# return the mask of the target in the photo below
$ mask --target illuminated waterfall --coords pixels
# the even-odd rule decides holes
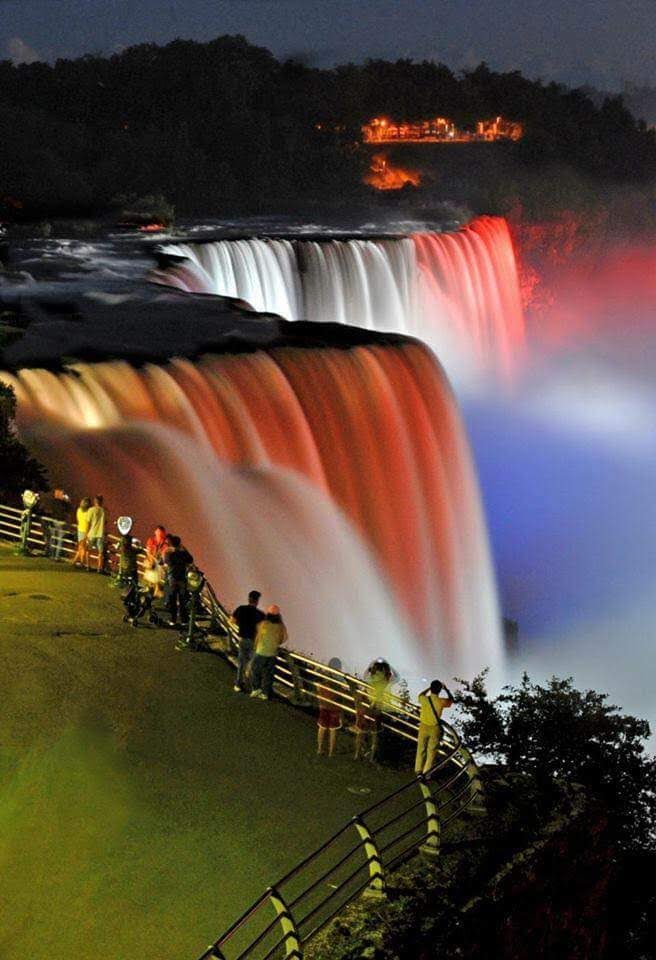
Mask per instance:
[[[275,313],[291,320],[334,321],[381,331],[394,331],[417,337],[432,348],[455,383],[488,372],[504,380],[511,377],[523,357],[524,323],[514,249],[506,221],[495,217],[481,217],[454,233],[425,233],[392,240],[359,239],[326,241],[261,239],[166,245],[165,252],[185,260],[152,272],[152,278],[185,291],[237,297],[245,301],[256,310]]]
[[[411,682],[433,674],[467,673],[498,663],[501,649],[495,589],[477,484],[457,407],[438,364],[426,347],[409,344],[358,346],[350,349],[282,347],[247,354],[209,356],[195,363],[183,360],[136,370],[123,361],[80,365],[61,375],[31,368],[4,377],[17,391],[20,435],[50,468],[52,481],[67,486],[77,494],[103,492],[112,514],[134,510],[141,534],[160,521],[182,536],[226,602],[237,604],[253,586],[284,609],[294,647],[326,657],[338,655],[352,668],[361,670],[372,656],[387,655]],[[360,254],[383,262],[385,246],[362,244]],[[395,255],[399,265],[413,244],[402,240]],[[341,249],[334,245],[328,255],[338,257]],[[321,249],[313,244],[308,260]]]

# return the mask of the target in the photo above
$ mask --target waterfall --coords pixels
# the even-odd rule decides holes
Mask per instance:
[[[125,362],[78,364],[60,375],[33,368],[2,376],[17,392],[20,435],[49,468],[52,481],[80,494],[103,492],[112,514],[134,511],[141,534],[159,522],[181,535],[227,603],[236,605],[252,587],[283,608],[294,646],[325,658],[338,654],[353,669],[361,670],[372,656],[387,656],[412,681],[434,674],[472,673],[501,659],[495,588],[479,494],[468,446],[454,398],[431,352],[416,342],[337,348],[276,347],[247,354],[212,356],[135,369]],[[382,264],[385,247],[367,248],[359,247],[361,257]],[[413,243],[402,240],[395,255],[398,267]],[[206,247],[205,266],[215,262]],[[282,270],[290,261],[275,257]],[[312,245],[307,261],[320,250]]]
[[[508,224],[499,217],[481,217],[454,233],[422,233],[393,240],[359,239],[343,240],[259,239],[166,245],[163,252],[185,260],[152,272],[152,279],[188,292],[232,296],[245,301],[258,311],[276,313],[289,320],[334,321],[380,331],[394,331],[417,337],[431,347],[456,385],[474,376],[490,374],[504,381],[512,377],[522,359],[524,344],[524,323],[516,262]]]

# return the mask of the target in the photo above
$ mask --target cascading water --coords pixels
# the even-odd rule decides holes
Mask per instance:
[[[410,237],[390,240],[360,239],[327,241],[263,239],[168,245],[163,252],[185,260],[152,272],[152,278],[185,291],[235,297],[247,301],[255,310],[277,313],[287,319],[338,322],[381,331],[394,331],[418,337],[432,348],[455,383],[487,371],[507,380],[520,364],[524,345],[524,323],[516,262],[511,237],[505,219],[482,216],[455,233],[419,233]]]
[[[294,646],[327,657],[339,654],[349,666],[360,670],[373,655],[388,656],[412,682],[435,671],[461,671],[468,675],[486,665],[495,667],[500,660],[499,618],[485,528],[470,454],[454,400],[438,365],[425,347],[412,344],[358,346],[350,349],[281,347],[249,354],[212,356],[195,363],[183,360],[136,370],[122,362],[81,365],[62,375],[28,369],[1,377],[16,387],[21,435],[50,468],[52,479],[78,490],[103,490],[113,511],[133,510],[143,523],[163,522],[182,533],[222,596],[235,603],[254,585],[285,608]]]

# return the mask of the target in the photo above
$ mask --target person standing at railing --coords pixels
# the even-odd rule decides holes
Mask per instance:
[[[76,512],[77,543],[78,541],[77,549],[70,563],[73,565],[87,565],[88,561],[88,537],[89,519],[88,515],[91,507],[91,503],[90,498],[84,497],[80,502]]]
[[[187,617],[187,603],[188,599],[186,577],[187,570],[193,562],[193,557],[181,543],[180,537],[168,534],[167,539],[172,547],[165,552],[165,563],[167,570],[167,600],[170,617],[169,626],[174,627],[178,625],[178,615],[181,624],[185,624]]]
[[[432,769],[436,762],[441,736],[441,718],[443,710],[453,706],[453,696],[447,687],[439,680],[433,680],[429,688],[419,694],[420,718],[415,766],[415,774],[427,773]],[[447,696],[440,696],[443,688]]]
[[[152,562],[158,562],[163,559],[163,555],[167,547],[167,533],[164,526],[160,525],[155,527],[153,534],[146,540],[145,548],[148,559]]]
[[[144,579],[149,586],[155,598],[163,597],[166,579],[165,560],[166,551],[170,549],[170,544],[164,526],[158,525],[151,536],[147,539],[145,547],[146,552],[145,561]]]
[[[319,704],[319,711],[317,721],[317,755],[322,755],[326,731],[328,731],[328,756],[332,756],[334,752],[337,731],[342,727],[342,711],[336,702],[336,691],[331,687],[317,683],[316,692]],[[332,658],[327,665],[335,671],[342,671],[342,664],[339,658]]]
[[[108,512],[104,506],[103,496],[98,495],[94,497],[93,505],[88,512],[88,536],[87,567],[88,569],[88,550],[95,550],[97,554],[97,573],[103,573],[105,562],[105,549],[106,529],[108,518]]]
[[[273,690],[276,658],[280,647],[287,642],[287,631],[277,605],[271,605],[267,610],[265,618],[257,625],[255,644],[255,653],[252,664],[252,678],[253,690],[249,696],[257,699],[270,700]]]
[[[265,618],[264,612],[257,608],[261,595],[258,590],[251,590],[248,595],[248,603],[237,607],[233,613],[233,618],[237,626],[239,634],[238,669],[236,680],[233,688],[235,692],[245,692],[246,676],[249,666],[253,658],[254,647],[257,627]]]
[[[48,509],[51,519],[51,525],[50,536],[47,548],[47,554],[57,562],[61,559],[66,524],[70,517],[70,499],[63,489],[54,489]]]
[[[138,566],[139,550],[133,542],[133,537],[129,534],[121,535],[117,550],[118,558],[118,580],[120,585],[138,588]]]
[[[372,739],[370,759],[374,760],[378,757],[381,746],[380,740],[383,729],[383,715],[386,709],[391,709],[391,686],[399,680],[399,675],[384,658],[379,658],[372,662],[365,672],[364,677],[368,684],[369,704],[367,712]]]

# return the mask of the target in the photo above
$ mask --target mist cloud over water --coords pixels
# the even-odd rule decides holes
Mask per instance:
[[[494,391],[463,397],[463,409],[479,471],[504,612],[519,621],[521,642],[509,668],[515,678],[524,668],[537,677],[573,674],[578,686],[607,691],[614,702],[656,724],[656,593],[653,586],[656,567],[656,381],[656,327],[651,274],[646,268],[654,254],[648,250],[640,255],[644,271],[618,270],[618,257],[611,255],[595,275],[590,271],[575,297],[570,275],[547,318],[559,337],[544,337],[545,329],[534,331],[526,367],[512,398],[502,398]]]

